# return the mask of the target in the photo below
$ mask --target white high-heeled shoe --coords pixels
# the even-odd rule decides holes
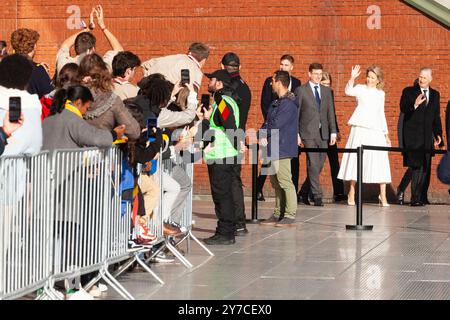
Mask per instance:
[[[378,197],[379,203],[380,206],[385,207],[390,207],[390,204],[386,202],[385,203],[383,202],[382,201],[380,194]]]
[[[355,206],[356,205],[355,200],[351,201],[350,198],[351,197],[348,197],[347,202],[348,205],[351,206]]]

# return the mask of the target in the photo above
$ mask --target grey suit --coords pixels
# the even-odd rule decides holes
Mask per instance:
[[[303,143],[306,148],[327,148],[330,135],[337,133],[334,105],[331,89],[327,87],[320,85],[320,92],[321,102],[319,107],[309,82],[294,90],[299,102],[299,133]],[[323,195],[319,178],[325,162],[326,153],[307,153],[307,170],[311,185],[311,189],[315,199],[321,199]]]

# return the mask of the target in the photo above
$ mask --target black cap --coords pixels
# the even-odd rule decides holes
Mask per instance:
[[[232,80],[229,74],[226,70],[217,70],[212,73],[205,73],[204,75],[209,78],[209,79],[214,78],[227,84],[230,84]]]
[[[221,63],[225,66],[233,66],[237,67],[240,66],[240,60],[236,53],[231,52],[227,52],[223,57]]]

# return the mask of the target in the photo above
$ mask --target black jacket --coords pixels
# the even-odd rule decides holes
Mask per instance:
[[[268,110],[272,103],[274,101],[278,98],[276,94],[272,91],[271,83],[272,79],[272,76],[266,79],[264,83],[261,95],[261,109],[264,119],[265,122],[266,120]],[[291,76],[292,86],[290,91],[293,92],[300,86],[301,86],[301,81],[295,77]]]
[[[229,74],[232,79],[232,86],[234,90],[234,95],[232,96],[236,101],[238,105],[240,114],[240,123],[239,128],[245,131],[249,112],[251,104],[251,97],[252,99],[251,91],[249,87],[241,77],[239,72]]]
[[[33,69],[27,90],[30,94],[37,94],[39,98],[53,91],[55,87],[51,83],[51,79],[43,66],[32,62]]]
[[[434,145],[433,140],[438,135],[442,137],[442,128],[440,116],[440,96],[439,92],[429,87],[429,101],[427,106],[425,101],[415,110],[414,106],[416,99],[421,93],[420,87],[418,86],[408,87],[403,90],[400,102],[400,110],[404,113],[403,130],[403,139],[404,147],[408,149],[423,149],[428,150],[432,149]],[[426,157],[431,156],[420,152],[412,152],[408,151],[403,153],[404,166],[413,167],[419,167],[424,165]]]

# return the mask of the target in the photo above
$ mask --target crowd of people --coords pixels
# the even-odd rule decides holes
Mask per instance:
[[[157,239],[148,226],[158,201],[163,202],[164,235],[176,237],[186,231],[180,224],[185,201],[192,188],[191,180],[180,164],[188,158],[193,161],[203,158],[207,165],[217,222],[215,234],[203,241],[210,245],[235,244],[235,237],[247,235],[241,167],[245,147],[245,135],[236,135],[236,131],[245,132],[252,96],[250,88],[240,75],[241,63],[238,54],[227,52],[221,60],[221,69],[203,74],[202,70],[210,54],[210,47],[200,42],[192,43],[185,53],[153,58],[143,62],[135,53],[126,50],[106,26],[102,6],[96,6],[91,10],[89,26],[64,40],[56,54],[55,74],[51,77],[49,65],[34,61],[40,36],[38,31],[24,28],[13,31],[10,42],[15,54],[8,54],[6,41],[0,41],[0,145],[3,156],[19,155],[37,155],[41,150],[74,149],[118,145],[126,158],[122,169],[132,175],[139,194],[123,192],[123,198],[133,200],[137,217],[131,224],[138,230],[130,246],[153,245]],[[308,69],[309,79],[303,84],[293,76],[294,57],[288,54],[281,56],[279,69],[264,81],[261,96],[261,109],[264,120],[259,141],[268,151],[263,168],[268,169],[276,200],[273,216],[261,224],[279,227],[294,227],[298,202],[324,206],[320,176],[327,154],[330,162],[335,201],[347,201],[348,205],[355,205],[355,190],[357,163],[355,154],[344,154],[340,165],[336,148],[342,138],[339,132],[331,76],[320,63],[312,63]],[[431,88],[432,72],[431,68],[421,68],[417,84],[405,89],[400,100],[402,135],[401,144],[409,150],[404,153],[404,164],[412,182],[412,207],[427,204],[427,191],[430,179],[431,155],[416,150],[442,147],[439,92]],[[354,66],[345,89],[345,94],[356,98],[357,106],[348,123],[351,127],[346,148],[355,148],[361,145],[391,146],[384,109],[385,99],[383,70],[374,64],[365,70],[366,83],[354,85],[362,70],[360,66]],[[390,163],[387,151],[365,151],[363,182],[380,184],[379,202],[387,207],[386,184],[391,183]],[[326,148],[328,153],[307,152],[307,176],[299,191],[299,156],[301,146],[311,149]],[[159,158],[173,161],[173,171],[163,173],[163,182],[160,186],[155,181],[156,162]],[[92,32],[98,27],[112,48],[102,56],[96,52],[96,38]],[[17,121],[10,121],[10,97],[20,97],[21,115]],[[203,75],[209,80],[208,91],[211,95],[199,98]],[[265,174],[258,176],[258,200],[264,201],[263,190]],[[398,200],[403,202],[406,187],[404,182],[398,189]],[[135,79],[136,70],[142,66],[144,73],[143,79]],[[343,181],[350,181],[349,193],[345,194]]]

